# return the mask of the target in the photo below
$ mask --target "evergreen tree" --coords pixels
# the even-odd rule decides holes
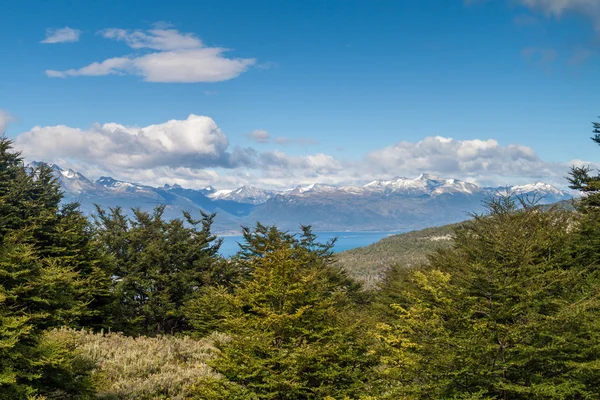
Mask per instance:
[[[337,397],[356,396],[368,392],[369,372],[376,360],[368,353],[368,343],[361,317],[350,295],[356,287],[341,271],[331,264],[331,243],[317,244],[310,228],[305,227],[300,237],[258,224],[255,230],[244,229],[245,243],[240,254],[249,272],[249,278],[236,286],[233,291],[213,289],[203,297],[190,301],[187,308],[193,323],[205,330],[206,306],[211,301],[215,306],[210,310],[216,314],[214,327],[232,335],[232,341],[222,345],[222,355],[212,363],[213,367],[225,376],[227,384],[244,398],[271,399],[322,399],[329,395]],[[221,394],[222,398],[228,398],[228,394]]]
[[[197,291],[205,285],[223,283],[235,279],[235,272],[218,254],[220,243],[209,231],[215,215],[202,214],[202,220],[194,220],[188,212],[184,214],[184,219],[163,220],[164,206],[159,206],[151,213],[133,209],[133,218],[127,217],[119,207],[108,211],[97,208],[96,224],[97,241],[104,250],[110,261],[114,287],[115,300],[112,311],[112,328],[130,334],[153,334],[181,332],[189,327],[181,311],[183,304]]]
[[[593,175],[590,167],[587,166],[572,167],[568,178],[567,178],[570,183],[570,188],[582,191],[585,195],[582,201],[583,205],[589,207],[598,208],[600,205],[600,174]],[[592,141],[600,145],[600,122],[593,122],[593,132]]]
[[[597,369],[600,340],[598,310],[600,303],[597,270],[577,263],[572,257],[573,223],[572,215],[554,208],[547,212],[526,204],[524,210],[518,212],[516,200],[510,196],[490,200],[490,216],[476,216],[473,222],[457,229],[453,248],[441,251],[431,257],[429,266],[413,272],[408,276],[410,284],[400,290],[392,307],[397,315],[378,327],[385,376],[384,398],[488,398],[537,399],[594,398],[600,390],[600,374]]]
[[[88,280],[77,254],[88,251],[82,241],[87,232],[70,225],[77,213],[75,206],[60,207],[61,193],[48,167],[42,166],[32,171],[25,168],[19,154],[12,151],[12,144],[7,138],[0,138],[0,398],[11,399],[23,399],[37,394],[50,395],[60,388],[48,382],[50,371],[57,371],[58,366],[66,367],[62,361],[68,351],[54,346],[47,346],[42,339],[44,329],[62,325],[76,325],[88,314],[87,304],[90,299]],[[83,386],[72,388],[74,397],[78,391],[85,395]],[[69,398],[69,393],[63,392],[65,398]]]
[[[575,202],[576,208],[579,218],[578,228],[577,249],[576,255],[580,263],[586,263],[589,265],[600,265],[600,174],[593,174],[590,166],[572,167],[568,179],[570,183],[570,188],[578,190],[582,193],[582,197]],[[593,122],[593,135],[591,139],[597,144],[600,144],[600,122]]]

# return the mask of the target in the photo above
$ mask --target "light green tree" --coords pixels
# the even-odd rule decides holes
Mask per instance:
[[[212,363],[213,368],[225,376],[220,398],[227,398],[227,387],[236,389],[242,398],[271,399],[321,399],[329,395],[336,398],[355,397],[369,392],[370,372],[376,360],[369,354],[368,337],[361,315],[352,299],[356,285],[331,263],[331,243],[322,245],[317,243],[309,228],[305,228],[299,237],[258,224],[255,230],[245,230],[245,243],[240,257],[249,272],[249,278],[238,285],[232,291],[213,289],[188,304],[189,316],[205,330],[204,318],[209,318],[205,306],[211,301],[220,306],[212,307],[214,327],[231,335],[232,340],[221,347],[222,354]]]
[[[547,211],[523,202],[524,209],[519,210],[517,198],[510,196],[490,199],[488,206],[490,215],[475,217],[473,221],[457,229],[453,248],[432,255],[429,265],[404,276],[410,282],[396,295],[397,303],[390,305],[396,315],[378,326],[381,359],[385,367],[382,374],[388,385],[383,387],[383,398],[558,399],[594,398],[600,390],[600,334],[598,274],[595,267],[579,264],[573,256],[576,222],[572,214],[558,209]]]

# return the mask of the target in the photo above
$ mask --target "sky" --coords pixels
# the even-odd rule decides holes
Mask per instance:
[[[488,185],[505,185],[543,181],[564,188],[570,165],[600,166],[600,149],[593,144],[591,124],[600,114],[600,0],[302,0],[97,1],[4,0],[0,6],[0,131],[12,139],[27,161],[44,161],[79,171],[92,180],[104,175],[151,185],[177,184],[194,189],[210,185],[223,190],[246,184],[277,189],[310,183],[355,184],[398,176],[414,177],[423,172]]]

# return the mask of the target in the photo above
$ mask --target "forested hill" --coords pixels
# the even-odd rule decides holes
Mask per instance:
[[[465,222],[458,223],[428,228],[390,236],[368,246],[353,249],[336,254],[336,258],[338,265],[348,272],[350,276],[362,282],[368,289],[381,279],[387,269],[392,265],[407,268],[426,262],[428,255],[439,249],[451,247],[454,230]],[[574,200],[565,200],[556,203],[539,206],[546,211],[552,208],[560,208],[569,211],[574,210]]]
[[[350,276],[362,282],[369,288],[378,281],[390,266],[396,264],[408,268],[427,261],[427,255],[438,249],[450,247],[454,230],[460,223],[428,228],[390,236],[370,245],[338,253],[336,257],[338,265],[348,272]]]

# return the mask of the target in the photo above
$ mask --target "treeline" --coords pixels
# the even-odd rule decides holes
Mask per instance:
[[[576,168],[571,171],[571,185],[588,193],[574,213],[556,208],[544,210],[531,203],[511,196],[489,199],[488,214],[456,227],[451,246],[434,252],[426,263],[410,268],[392,265],[376,290],[365,290],[336,265],[332,254],[333,242],[319,243],[308,226],[295,236],[261,224],[243,230],[244,240],[237,255],[226,260],[218,255],[220,241],[211,233],[212,215],[191,216],[165,221],[162,206],[150,213],[134,210],[130,217],[120,209],[98,210],[92,222],[73,204],[61,205],[61,189],[46,166],[28,170],[8,139],[0,139],[0,399],[174,399],[593,399],[600,393],[600,177],[591,176],[588,168]],[[130,373],[142,369],[157,369],[151,388]],[[130,358],[110,346],[138,347]],[[118,381],[121,389],[108,395],[104,389]],[[600,125],[596,124],[596,141],[600,143]],[[155,365],[163,359],[168,369]]]

